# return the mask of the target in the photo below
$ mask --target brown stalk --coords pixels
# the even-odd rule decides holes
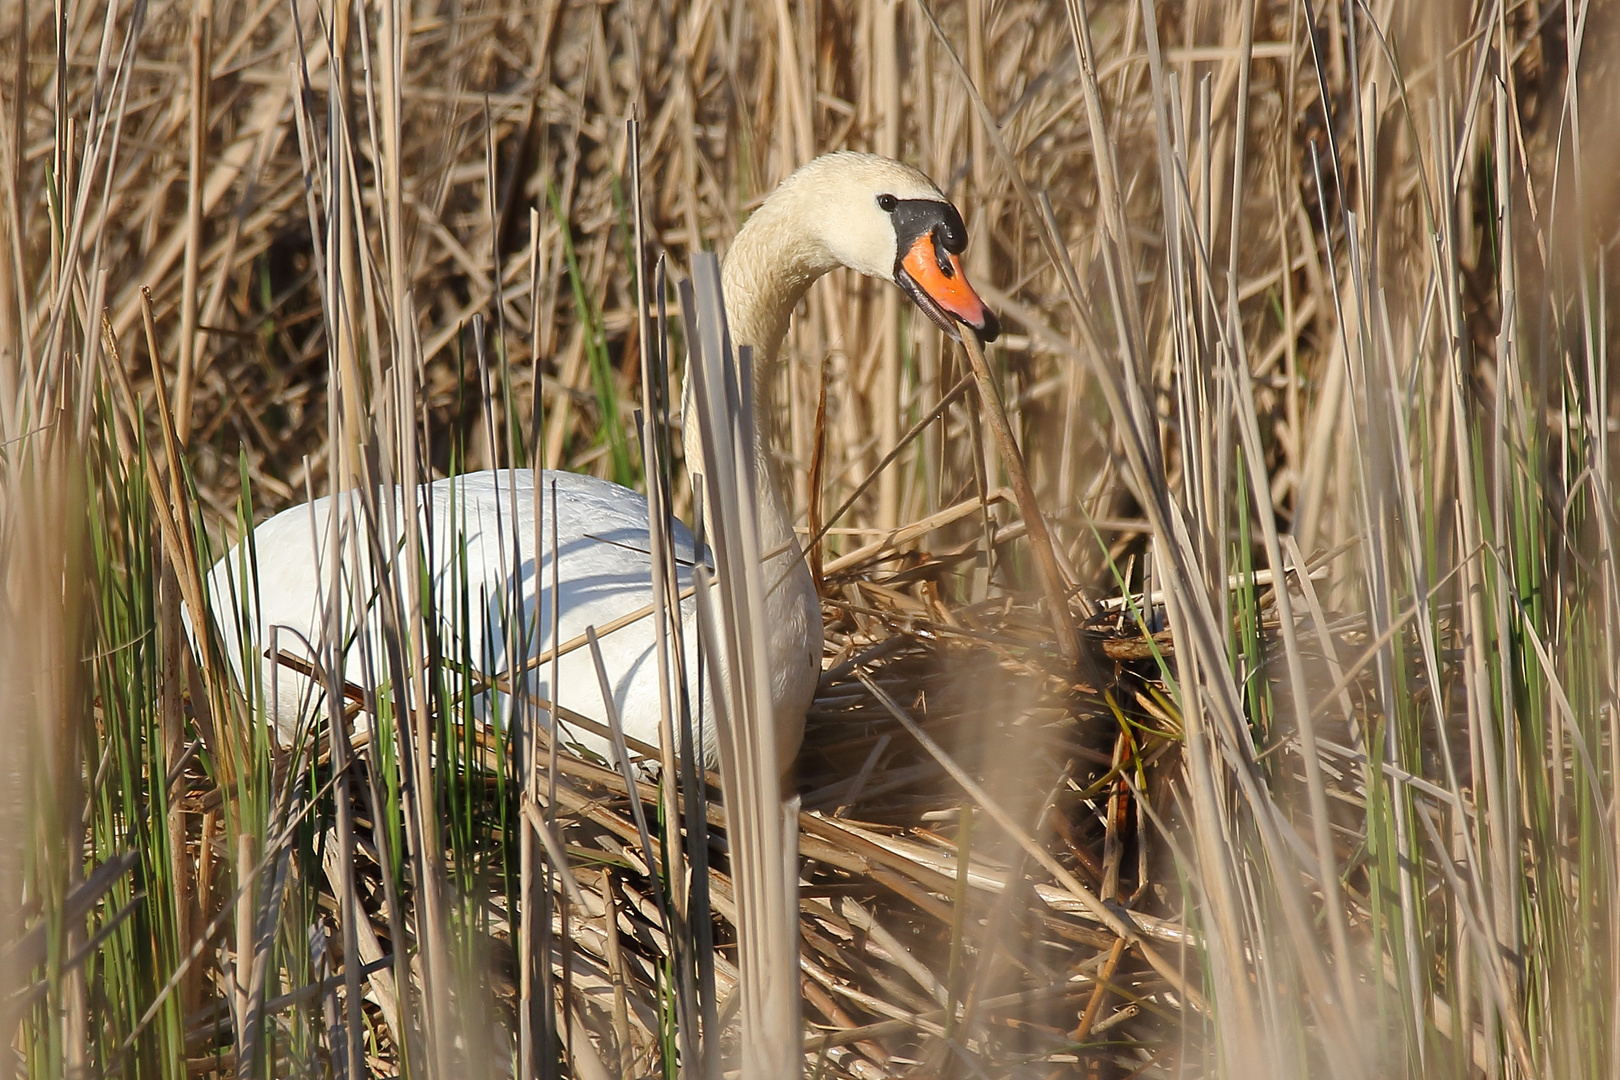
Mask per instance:
[[[1073,616],[1068,604],[1068,586],[1061,572],[1051,536],[1029,480],[1022,453],[1007,418],[997,385],[985,359],[981,343],[972,329],[964,327],[961,336],[963,348],[968,357],[978,386],[981,405],[993,431],[1022,517],[1024,521],[1049,609],[1049,614],[1059,650],[1066,666],[1072,668],[1079,663],[1079,648]]]
[[[198,304],[204,170],[208,121],[212,14],[212,0],[203,0],[193,9],[191,27],[191,98],[188,128],[187,206],[184,260],[181,290],[182,308],[179,332],[179,351],[175,389],[174,410],[177,437],[182,447],[189,441],[192,424],[192,405],[198,335]]]
[[[1117,939],[1111,948],[1094,988],[1081,1015],[1079,1024],[1071,1036],[1074,1042],[1083,1043],[1089,1038],[1102,1005],[1106,999],[1108,982],[1113,979],[1124,953],[1126,942],[1122,939]]]

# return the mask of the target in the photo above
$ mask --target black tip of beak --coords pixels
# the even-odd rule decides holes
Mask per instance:
[[[995,341],[1001,335],[1001,328],[998,317],[986,307],[984,311],[983,324],[975,329],[981,340],[986,343]]]

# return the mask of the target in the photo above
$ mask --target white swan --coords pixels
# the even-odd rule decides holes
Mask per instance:
[[[652,602],[646,497],[601,479],[547,470],[537,492],[532,470],[477,472],[423,485],[417,498],[442,652],[485,673],[503,673],[553,646],[645,608]],[[785,180],[738,232],[723,266],[722,278],[732,342],[753,347],[757,398],[769,403],[779,348],[792,312],[812,282],[838,265],[900,285],[931,319],[954,336],[958,319],[992,340],[998,323],[968,283],[958,256],[967,241],[961,217],[934,184],[909,166],[871,155],[840,151],[815,159]],[[327,549],[333,499],[325,497],[278,514],[258,527],[253,536],[257,589],[244,587],[244,550],[238,545],[211,569],[208,584],[227,654],[240,677],[244,630],[251,655],[264,656],[274,626],[280,651],[302,657],[324,637],[323,605],[332,579]],[[820,669],[823,639],[819,602],[803,561],[770,454],[768,413],[756,408],[761,551],[781,551],[762,567],[765,585],[783,582],[765,601],[772,700],[784,766],[796,752]],[[602,636],[601,648],[626,736],[657,746],[660,714],[652,619],[642,618]],[[263,663],[264,699],[283,743],[320,704],[321,689],[289,667]],[[606,714],[592,655],[581,647],[560,658],[558,705],[604,723]],[[353,683],[388,680],[376,604],[368,604],[362,633],[346,626],[343,677]],[[512,665],[506,632],[513,595],[521,595],[526,627],[539,623],[537,636]],[[367,591],[375,579],[366,544],[345,541],[342,572]],[[552,634],[551,492],[555,484],[561,638]],[[679,523],[673,529],[682,589],[689,585],[694,538]],[[563,737],[613,760],[606,738],[576,728]],[[535,666],[526,684],[536,696],[550,699],[551,663]],[[704,761],[718,761],[709,694],[704,694]],[[695,670],[695,629],[687,629],[688,670]],[[537,507],[543,514],[539,558],[535,549]],[[694,614],[688,599],[682,617],[691,628]],[[696,445],[688,423],[689,461]]]

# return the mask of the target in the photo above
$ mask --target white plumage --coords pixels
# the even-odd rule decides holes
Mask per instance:
[[[524,661],[651,604],[648,506],[645,499],[608,480],[545,469],[537,493],[532,470],[474,472],[422,486],[418,510],[426,568],[432,580],[433,624],[446,662],[494,677],[524,669],[524,688],[541,699],[551,700],[552,664]],[[333,580],[329,496],[273,516],[254,532],[259,584],[257,598],[242,601],[256,644],[268,644],[268,627],[281,627],[278,648],[297,657],[309,656],[306,644],[320,641]],[[659,708],[653,620],[646,616],[601,637],[600,646],[627,735],[657,745]],[[358,686],[388,681],[387,661],[380,648],[381,612],[376,604],[367,604],[369,651],[353,631],[355,585],[367,596],[377,583],[371,546],[362,532],[340,533],[343,608],[348,614],[345,680]],[[266,703],[284,742],[320,701],[321,689],[287,666],[278,671],[273,686],[267,663],[264,675]],[[559,705],[606,721],[599,684],[589,648],[575,648],[558,657]],[[691,585],[695,540],[679,521],[672,530],[681,590]],[[236,551],[213,567],[208,583],[217,605],[240,581]],[[551,633],[552,489],[555,497],[561,635]],[[564,737],[608,756],[600,736],[564,727]],[[228,655],[240,655],[239,627],[228,620],[221,630]],[[360,498],[350,493],[352,512],[341,517],[351,530],[364,529]],[[404,532],[398,521],[381,534],[398,538]],[[396,551],[392,568],[402,574],[407,561]],[[688,641],[688,664],[696,664],[695,642]],[[704,758],[714,754],[711,723]],[[689,623],[692,601],[682,604]]]

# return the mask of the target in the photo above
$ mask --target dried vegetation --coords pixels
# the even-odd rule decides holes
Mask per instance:
[[[533,805],[515,796],[499,739],[444,723],[411,761],[364,740],[295,762],[254,735],[239,697],[183,645],[198,570],[253,521],[399,459],[427,474],[528,462],[643,483],[635,409],[643,402],[628,117],[637,116],[647,248],[680,277],[698,249],[722,249],[752,206],[799,162],[838,146],[881,151],[922,167],[966,213],[969,271],[1011,331],[990,355],[1080,623],[1081,664],[1063,664],[1007,466],[969,386],[969,359],[891,291],[840,271],[814,289],[791,329],[778,405],[783,447],[823,596],[828,656],[799,767],[801,968],[806,1071],[822,1076],[1599,1075],[1616,1054],[1614,734],[1620,598],[1611,543],[1613,94],[1604,89],[1612,4],[1033,3],[1025,0],[468,4],[31,4],[3,3],[0,308],[4,699],[23,766],[4,783],[15,835],[0,870],[8,1011],[18,1061],[33,1075],[521,1074],[642,1076],[735,1053],[736,926],[722,803],[683,785],[681,808],[716,828],[705,853],[645,848],[676,797],[566,752]],[[538,890],[516,878],[530,810],[544,816]],[[525,940],[514,927],[514,898],[544,896]]]

